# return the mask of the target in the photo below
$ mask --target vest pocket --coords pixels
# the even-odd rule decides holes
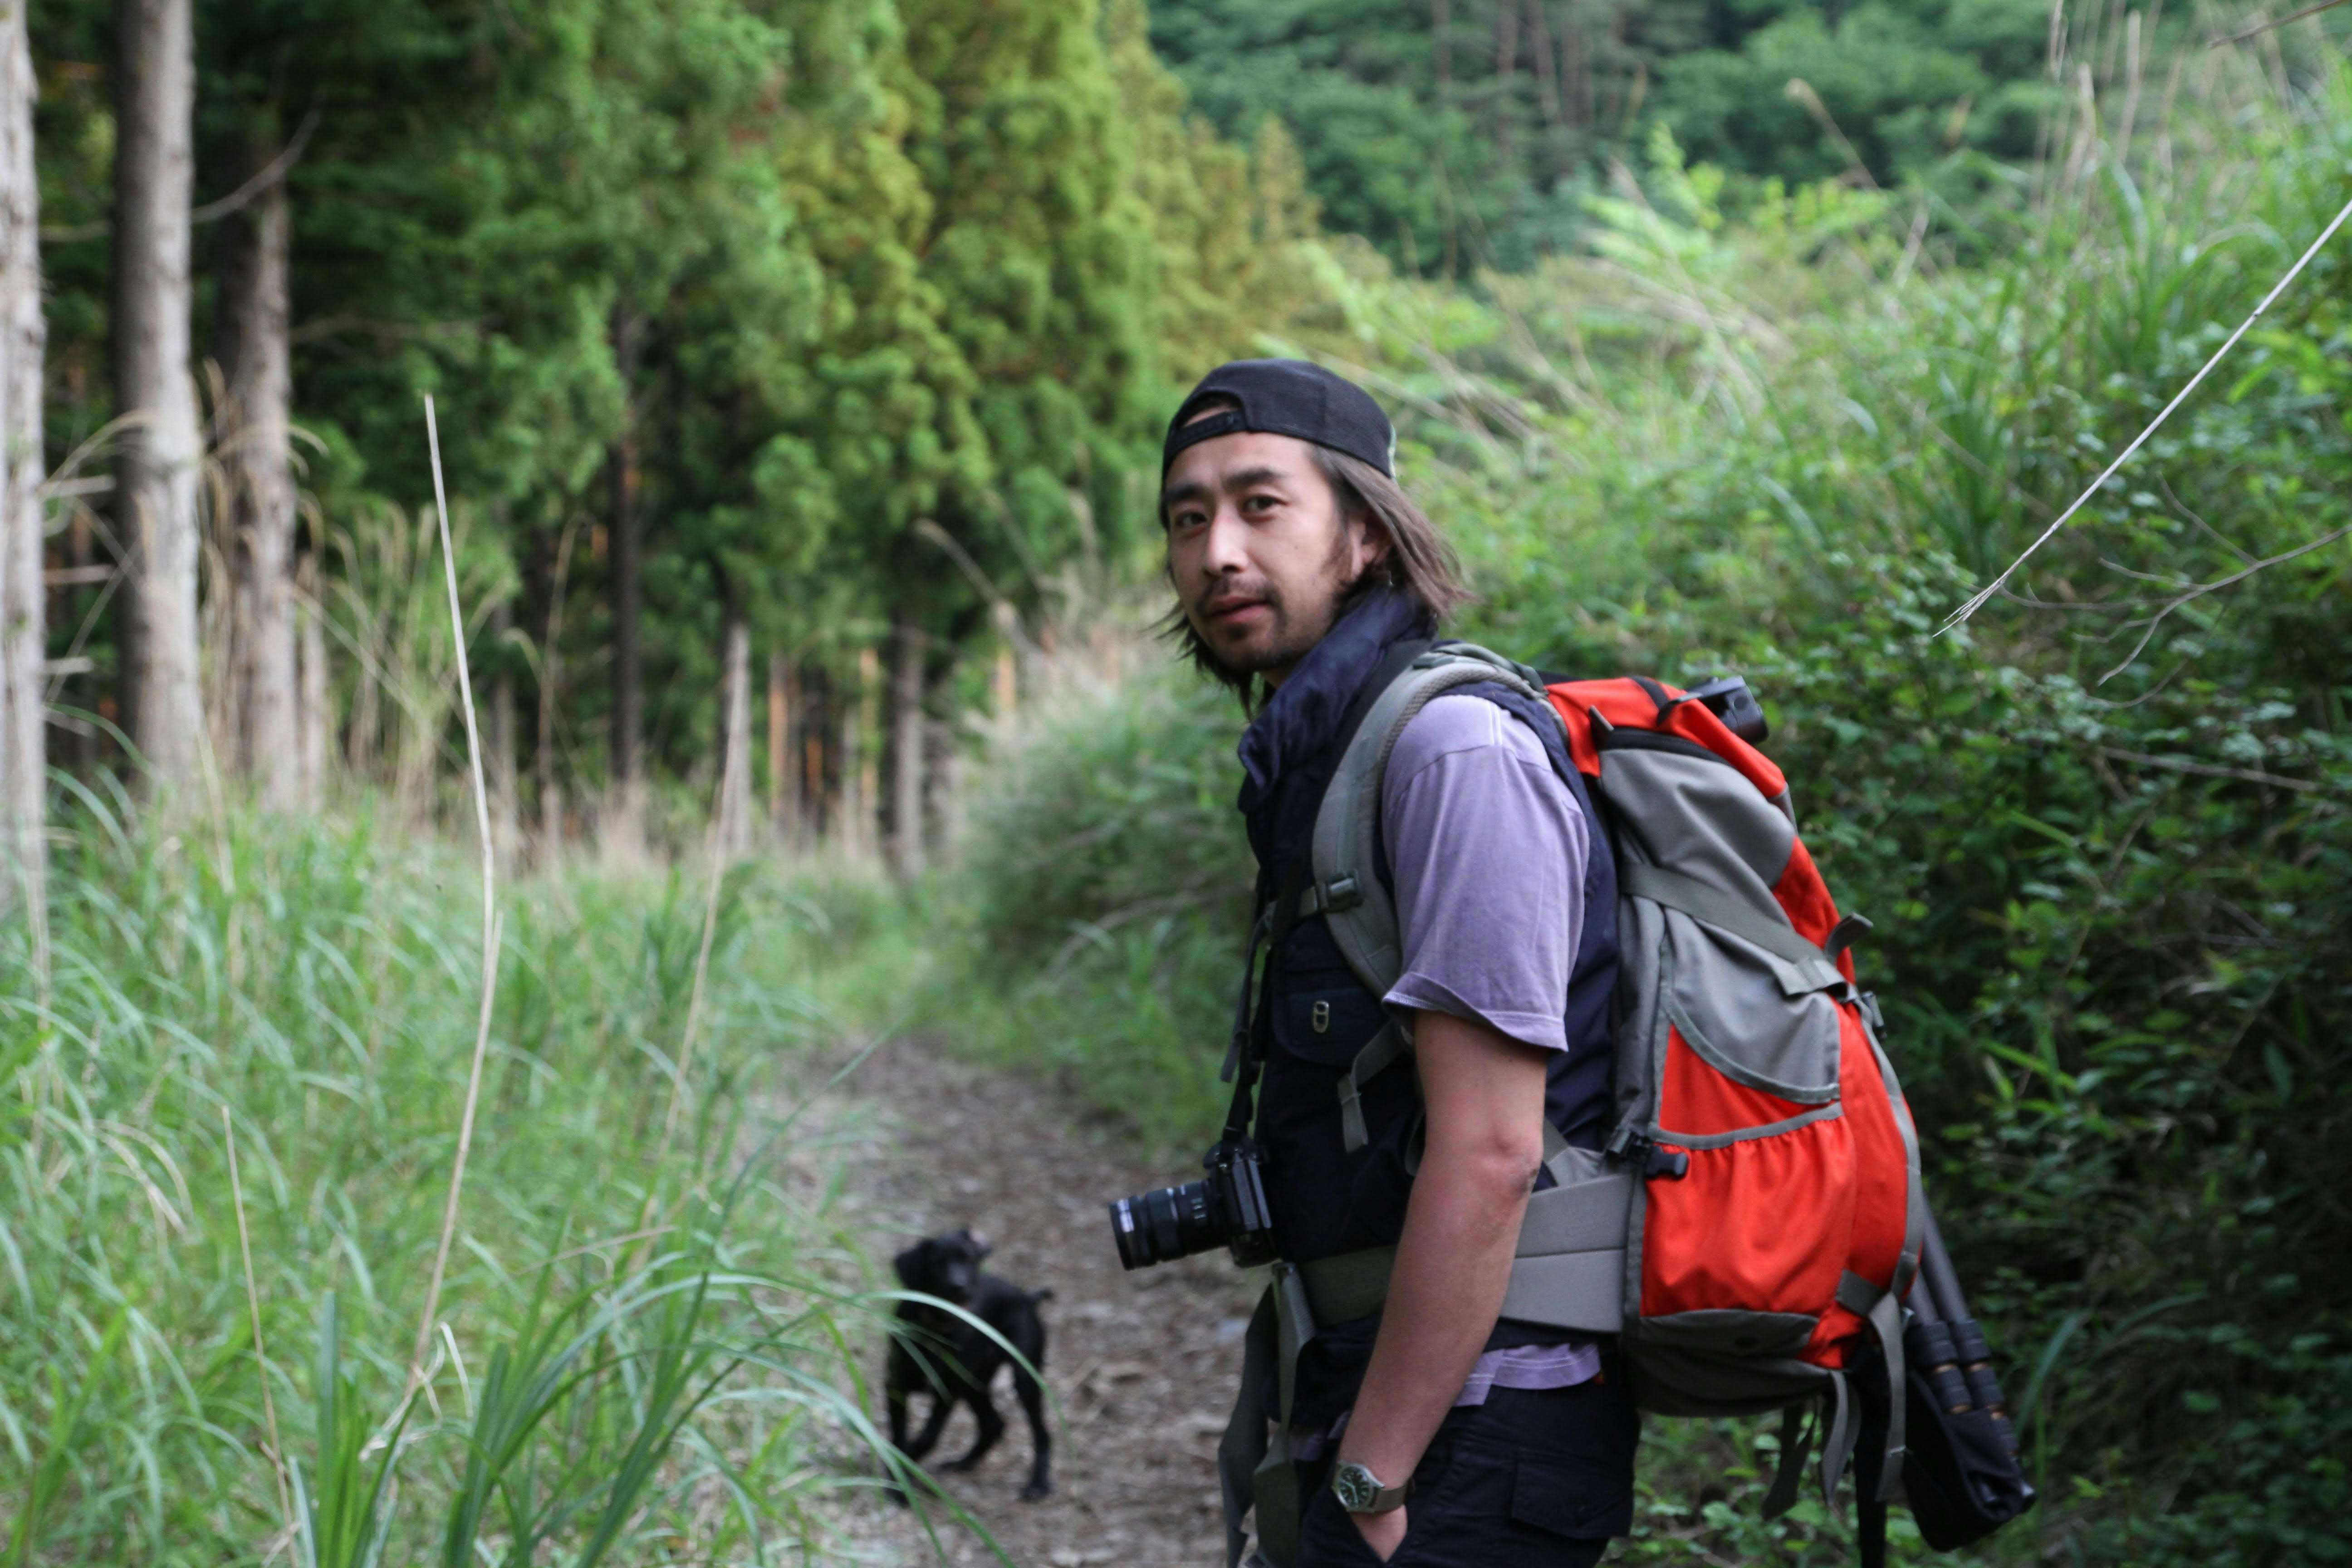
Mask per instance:
[[[1377,998],[1360,985],[1347,988],[1295,992],[1280,995],[1273,1014],[1276,1043],[1294,1057],[1322,1066],[1345,1067],[1386,1022],[1386,1011]]]

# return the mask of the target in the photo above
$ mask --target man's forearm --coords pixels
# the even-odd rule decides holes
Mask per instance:
[[[1415,1179],[1375,1348],[1340,1449],[1340,1458],[1363,1464],[1391,1485],[1409,1475],[1462,1389],[1492,1332],[1507,1288],[1533,1170],[1517,1159],[1469,1150],[1448,1155],[1431,1150]]]
[[[1480,1023],[1427,1011],[1417,1016],[1416,1047],[1429,1116],[1426,1149],[1413,1185],[1372,1356],[1339,1454],[1393,1485],[1410,1474],[1462,1388],[1491,1333],[1507,1287],[1521,1220],[1540,1160],[1544,1058]]]

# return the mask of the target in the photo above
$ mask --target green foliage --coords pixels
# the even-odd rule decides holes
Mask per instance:
[[[1335,229],[1366,237],[1406,273],[1464,278],[1484,268],[1522,272],[1546,255],[1576,250],[1592,226],[1581,203],[1618,160],[1637,163],[1655,127],[1667,126],[1695,155],[1738,176],[1743,202],[1770,179],[1790,184],[1829,178],[1917,193],[1937,230],[1968,247],[2015,213],[2022,170],[2063,136],[2079,81],[2087,79],[2122,112],[2095,133],[2129,138],[2157,119],[2152,106],[2176,56],[2202,47],[2214,24],[2185,11],[2053,8],[2035,0],[1742,0],[1724,5],[1681,0],[1164,0],[1153,9],[1153,39],[1207,116],[1236,139],[1273,118],[1298,140],[1311,188]],[[2325,38],[2281,35],[2291,65],[2324,73],[2332,56]]]

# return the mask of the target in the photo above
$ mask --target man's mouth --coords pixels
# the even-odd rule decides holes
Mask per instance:
[[[1213,603],[1204,609],[1204,616],[1213,625],[1230,626],[1237,623],[1253,612],[1267,609],[1266,601],[1261,598],[1234,598]]]

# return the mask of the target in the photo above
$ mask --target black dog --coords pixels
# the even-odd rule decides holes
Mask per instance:
[[[1003,1345],[961,1317],[924,1302],[902,1301],[896,1311],[904,1327],[891,1338],[885,1384],[891,1442],[910,1460],[919,1462],[932,1449],[957,1402],[970,1404],[980,1430],[970,1452],[942,1468],[953,1471],[970,1470],[997,1444],[1007,1426],[991,1400],[989,1387],[1000,1367],[1013,1363],[1014,1390],[1032,1429],[1034,1459],[1021,1496],[1028,1501],[1048,1495],[1050,1443],[1038,1376],[1045,1360],[1045,1330],[1037,1306],[1051,1298],[1051,1290],[1026,1291],[979,1268],[991,1248],[985,1238],[966,1229],[919,1242],[896,1257],[894,1267],[903,1288],[953,1304],[995,1331],[1027,1364],[1008,1356]],[[906,1432],[908,1395],[928,1388],[934,1401],[920,1432],[909,1442]]]

